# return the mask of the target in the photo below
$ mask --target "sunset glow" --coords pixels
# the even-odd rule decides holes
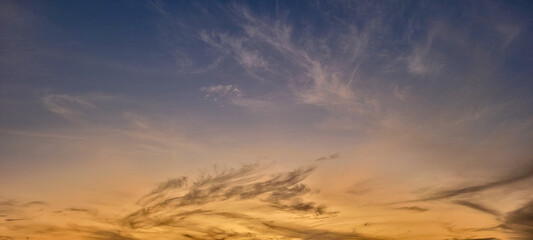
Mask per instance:
[[[532,240],[533,232],[533,1],[117,1],[1,0],[0,9],[0,238],[58,240],[224,239],[381,240]]]

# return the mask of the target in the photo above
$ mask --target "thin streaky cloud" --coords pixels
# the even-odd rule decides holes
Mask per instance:
[[[475,185],[467,187],[444,191],[436,193],[432,196],[420,199],[417,201],[426,201],[439,200],[451,198],[455,197],[484,191],[513,184],[522,181],[526,180],[533,177],[533,168],[526,168],[525,171],[494,181],[488,182],[483,184]]]
[[[500,214],[498,211],[490,208],[481,204],[472,202],[471,201],[461,200],[457,200],[459,201],[455,201],[452,203],[456,204],[470,208],[476,210],[496,216],[499,216]]]

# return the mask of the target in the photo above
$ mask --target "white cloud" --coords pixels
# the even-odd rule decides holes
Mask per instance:
[[[351,105],[356,101],[356,97],[351,85],[351,81],[344,81],[338,77],[336,73],[327,71],[319,62],[315,62],[312,68],[307,69],[307,74],[311,81],[310,86],[305,86],[295,89],[295,93],[301,103],[313,104],[314,105],[326,107],[331,106],[347,106]]]
[[[240,35],[230,35],[226,33],[208,32],[204,30],[199,32],[200,39],[220,52],[233,55],[233,57],[250,75],[260,79],[268,79],[278,84],[287,86],[280,91],[288,91],[292,96],[284,100],[291,100],[297,104],[308,104],[327,109],[336,108],[361,113],[374,106],[368,105],[361,92],[356,92],[355,80],[357,73],[357,65],[360,60],[361,50],[367,42],[365,34],[361,34],[351,27],[346,35],[337,42],[332,43],[330,39],[322,39],[314,40],[306,38],[305,34],[301,36],[294,35],[293,27],[281,18],[275,20],[265,17],[254,16],[246,7],[234,6],[234,12],[244,33]],[[210,97],[216,88],[217,96],[225,96],[231,86],[220,86],[211,88]],[[245,99],[240,96],[233,98],[235,104],[265,102],[257,99]],[[340,57],[332,58],[331,54],[333,50],[331,44],[335,44],[343,52]],[[201,89],[207,93],[208,88]]]
[[[513,25],[509,25],[500,23],[496,25],[496,30],[500,33],[504,43],[503,45],[505,49],[518,35],[519,35],[522,30],[520,26]]]
[[[439,35],[440,31],[442,31],[442,25],[438,24],[432,28],[432,30],[427,33],[426,40],[421,43],[415,44],[410,54],[407,58],[407,68],[410,73],[417,75],[428,75],[435,74],[439,72],[444,65],[438,61],[435,56],[437,53],[432,51],[433,43],[434,39]]]
[[[239,97],[243,94],[242,93],[237,87],[230,84],[228,85],[213,85],[205,87],[200,88],[201,91],[206,93],[205,98],[207,98],[211,99],[217,102],[219,98],[224,97]]]
[[[393,89],[393,95],[397,98],[404,101],[407,96],[408,92],[408,88],[401,88],[397,86]]]
[[[229,30],[208,28],[192,33],[208,47],[207,51],[214,56],[210,69],[234,64],[243,71],[234,82],[262,80],[258,84],[268,83],[267,90],[244,95],[244,90],[233,85],[212,85],[201,89],[206,98],[216,101],[226,98],[226,102],[251,109],[257,108],[271,109],[284,105],[310,105],[327,112],[315,126],[322,128],[365,129],[392,121],[388,117],[393,116],[404,119],[414,111],[422,115],[434,110],[422,101],[414,103],[407,100],[425,99],[430,103],[437,90],[451,96],[450,88],[438,90],[432,83],[419,83],[413,75],[430,79],[439,84],[456,84],[460,87],[471,78],[481,78],[477,71],[491,70],[484,66],[491,61],[468,61],[468,57],[474,59],[488,58],[491,50],[475,44],[469,34],[471,26],[457,27],[438,16],[424,23],[417,22],[424,18],[410,20],[407,31],[394,36],[400,39],[391,39],[391,18],[378,13],[358,24],[341,19],[324,17],[325,22],[335,23],[335,27],[331,29],[291,22],[287,14],[277,12],[275,16],[259,14],[244,6],[231,3],[225,19],[236,27]],[[499,29],[501,36],[512,41],[518,31],[507,26]],[[397,108],[406,104],[416,105],[405,112]],[[462,70],[462,60],[473,67]],[[376,11],[381,13],[390,9],[377,7]],[[476,86],[465,86],[465,93]],[[444,75],[444,69],[452,71]],[[220,63],[229,58],[230,62]],[[279,99],[264,97],[275,96]]]
[[[63,94],[50,94],[43,97],[42,98],[43,103],[48,110],[61,116],[66,119],[71,120],[75,120],[81,116],[87,110],[96,108],[96,106],[88,100],[81,97]]]
[[[125,143],[134,144],[140,148],[154,152],[162,152],[170,154],[174,154],[177,149],[181,150],[186,149],[190,150],[199,149],[201,145],[194,140],[187,137],[185,132],[181,126],[175,119],[169,120],[161,120],[154,116],[148,116],[139,112],[139,110],[129,109],[133,106],[126,107],[122,104],[132,103],[131,99],[123,99],[116,96],[107,95],[95,93],[77,95],[71,94],[48,94],[42,97],[42,102],[46,109],[68,120],[77,126],[78,130],[71,132],[60,138],[83,139],[87,135],[95,139],[104,136],[117,140],[120,144]],[[226,96],[235,96],[239,94],[239,90],[230,85],[226,86],[219,85],[206,88],[206,91],[212,94],[222,94]],[[46,137],[57,137],[57,136],[45,133],[32,133]],[[91,135],[97,133],[95,137]]]

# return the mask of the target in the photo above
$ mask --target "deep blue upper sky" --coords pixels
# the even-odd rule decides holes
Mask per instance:
[[[360,1],[356,2],[298,1],[28,1],[13,2],[7,1],[2,4],[2,59],[1,63],[3,124],[6,128],[46,124],[55,117],[44,113],[34,116],[30,113],[42,111],[41,98],[51,94],[81,95],[88,94],[116,95],[135,102],[125,104],[140,111],[182,114],[196,114],[217,120],[227,113],[229,122],[243,120],[242,106],[252,103],[294,105],[302,111],[298,115],[282,114],[284,121],[293,122],[305,119],[319,119],[333,108],[346,105],[357,105],[358,111],[374,111],[374,117],[381,118],[390,111],[407,112],[416,115],[427,115],[429,110],[457,106],[476,108],[503,102],[512,102],[516,108],[504,116],[525,117],[531,116],[532,66],[532,4],[528,1],[493,2],[461,1]],[[216,85],[239,89],[241,96],[221,96],[217,104],[206,98],[205,88]],[[399,105],[391,96],[395,93],[411,93],[412,98]],[[367,121],[367,113],[342,117],[358,121]],[[372,107],[369,103],[381,105],[378,115]],[[316,121],[310,120],[307,126],[312,128]],[[160,107],[147,107],[143,103]],[[220,105],[230,106],[221,110]]]

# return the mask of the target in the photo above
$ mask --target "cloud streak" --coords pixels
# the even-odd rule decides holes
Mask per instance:
[[[504,229],[508,229],[513,231],[516,235],[514,239],[519,239],[524,240],[533,238],[533,201],[529,201],[519,208],[507,214],[504,221],[503,226]]]
[[[533,176],[533,168],[529,167],[516,174],[498,180],[485,183],[462,188],[455,189],[438,192],[428,197],[420,199],[419,201],[425,201],[440,200],[457,197],[461,196],[480,192],[492,189],[509,185],[532,178]]]
[[[458,200],[460,201],[454,201],[454,203],[459,205],[463,206],[476,210],[486,213],[496,216],[499,216],[500,214],[499,212],[493,209],[492,209],[480,204],[468,201],[462,200]]]
[[[158,231],[161,237],[180,235],[185,239],[222,239],[226,238],[237,239],[290,238],[313,239],[372,239],[359,233],[338,231],[317,226],[302,224],[304,222],[321,222],[336,217],[337,212],[329,211],[325,205],[317,203],[309,199],[313,191],[303,182],[316,168],[312,166],[304,167],[285,172],[268,174],[265,170],[265,165],[253,164],[236,168],[226,169],[214,168],[212,172],[202,174],[195,178],[183,177],[174,178],[160,184],[138,201],[138,209],[123,217],[115,217],[98,214],[96,210],[80,207],[67,208],[60,211],[50,211],[45,208],[43,214],[75,220],[80,218],[78,213],[87,213],[84,221],[98,223],[99,227],[78,223],[73,223],[62,227],[39,223],[38,218],[21,218],[5,217],[4,222],[9,223],[8,228],[13,231],[25,232],[31,235],[46,233],[50,235],[63,234],[70,236],[77,236],[82,239],[121,239],[126,240],[141,239],[151,232]],[[30,208],[37,205],[42,206],[45,202],[39,201],[20,203],[13,201],[3,201],[0,205],[4,208]],[[19,212],[2,210],[9,215]]]
[[[340,153],[336,153],[316,159],[314,160],[318,162],[332,160],[337,159],[341,157]]]
[[[345,233],[306,226],[284,219],[268,216],[267,212],[289,216],[305,222],[335,217],[336,213],[328,210],[325,205],[306,200],[311,192],[310,188],[302,182],[314,171],[316,167],[303,167],[288,172],[266,175],[262,169],[262,165],[254,164],[235,169],[221,170],[211,174],[205,174],[192,181],[184,177],[169,180],[161,184],[139,201],[140,209],[125,217],[121,221],[126,227],[139,231],[143,231],[155,228],[161,228],[179,232],[185,237],[191,239],[221,238],[244,239],[273,238],[271,237],[312,239],[371,239],[360,234],[354,233]],[[207,223],[201,225],[195,224],[195,220],[201,219]],[[236,203],[239,208],[228,212]],[[210,220],[214,223],[221,221],[222,225],[209,224]]]

